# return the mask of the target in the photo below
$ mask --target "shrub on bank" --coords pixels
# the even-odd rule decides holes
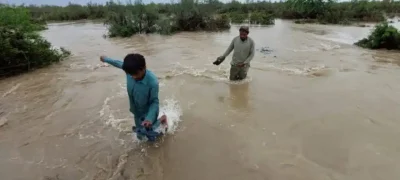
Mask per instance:
[[[253,13],[244,14],[236,13],[232,13],[229,15],[232,23],[238,24],[242,23],[247,22],[251,24],[270,25],[276,24],[275,23],[275,18],[273,14],[264,12],[251,12]]]
[[[229,14],[232,23],[238,24],[242,23],[246,20],[248,19],[248,14],[236,13],[230,13],[230,16]]]
[[[250,23],[253,24],[270,25],[276,24],[275,23],[275,19],[272,14],[268,14],[259,12],[253,12],[255,13],[251,13],[250,18]]]
[[[43,29],[43,25],[31,22],[30,14],[26,9],[6,6],[2,6],[0,9],[0,74],[1,76],[14,74],[46,66],[59,61],[70,54],[69,52],[62,48],[58,50],[52,48],[50,43],[44,39],[37,33],[35,31]]]
[[[172,17],[163,15],[157,13],[157,9],[151,6],[147,6],[137,3],[134,5],[129,5],[125,6],[111,2],[107,3],[108,11],[109,12],[104,22],[108,27],[108,35],[111,37],[128,37],[140,33],[153,33],[168,34],[172,33],[176,31],[175,22],[172,21]]]
[[[110,37],[126,37],[140,33],[151,33],[170,34],[179,31],[218,31],[228,29],[230,28],[229,19],[226,15],[216,15],[215,13],[211,13],[199,10],[198,4],[191,0],[185,0],[175,9],[174,13],[168,14],[159,14],[159,9],[154,5],[143,5],[140,1],[133,5],[123,5],[112,3],[107,4],[109,12],[105,22],[108,26],[109,34]]]
[[[375,26],[374,30],[372,32],[368,37],[361,40],[355,43],[355,45],[365,48],[372,49],[395,49],[400,50],[400,32],[394,27],[390,25],[389,26],[387,22],[385,22]]]
[[[44,22],[37,19],[32,19],[28,10],[29,9],[23,8],[17,8],[4,5],[0,5],[0,27],[8,28],[13,29],[19,29],[23,31],[33,31],[44,30],[45,28],[45,24]]]
[[[362,0],[355,0],[350,2],[346,2],[338,3],[332,0],[325,1],[319,0],[287,0],[284,5],[285,5],[285,10],[283,10],[282,17],[286,19],[298,19],[297,23],[308,23],[335,24],[349,25],[353,22],[378,22],[385,21],[384,10],[390,10],[390,8],[386,7],[384,2],[377,2]],[[393,3],[389,6],[399,6],[400,4]]]

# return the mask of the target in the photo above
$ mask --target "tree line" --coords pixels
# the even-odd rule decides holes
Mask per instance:
[[[250,1],[243,3],[236,1],[232,1],[228,3],[223,3],[217,0],[181,0],[180,3],[168,4],[157,4],[153,3],[147,4],[143,4],[141,0],[137,0],[133,3],[125,4],[110,1],[103,5],[102,4],[90,3],[86,5],[73,4],[71,3],[64,7],[43,5],[45,6],[36,6],[34,5],[26,6],[31,12],[33,17],[40,19],[54,21],[79,20],[84,19],[104,19],[111,13],[115,12],[115,6],[119,6],[118,10],[123,10],[127,11],[132,10],[132,6],[140,6],[152,11],[152,13],[167,15],[176,14],[178,9],[186,5],[188,11],[196,10],[199,12],[207,12],[215,14],[226,14],[234,21],[238,23],[248,20],[261,24],[271,24],[268,22],[261,22],[265,15],[272,18],[295,19],[316,19],[322,22],[336,24],[348,21],[381,21],[385,15],[390,16],[400,13],[400,2],[358,0],[354,0],[346,2],[339,2],[331,0],[291,0],[271,2],[272,1],[262,1],[256,2]]]

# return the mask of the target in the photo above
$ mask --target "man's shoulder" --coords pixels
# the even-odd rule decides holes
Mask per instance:
[[[148,80],[148,85],[152,87],[154,86],[158,86],[158,80],[157,76],[152,72],[153,71],[147,70],[148,79],[147,82]]]

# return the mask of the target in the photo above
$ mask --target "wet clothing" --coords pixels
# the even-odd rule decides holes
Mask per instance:
[[[242,63],[250,66],[250,62],[253,58],[255,53],[255,44],[253,40],[249,37],[244,41],[241,40],[239,36],[238,36],[234,38],[226,51],[223,55],[223,59],[224,59],[234,50],[231,63],[232,67]]]
[[[141,127],[142,128],[132,127],[133,133],[134,131],[137,135],[138,139],[143,140],[144,136],[145,137],[150,141],[155,141],[157,137],[163,135],[162,131],[155,131],[155,130],[151,128],[153,127],[149,128]]]
[[[143,79],[138,81],[134,79],[128,74],[126,74],[127,84],[127,91],[129,99],[130,108],[129,110],[134,114],[134,118],[136,127],[137,135],[138,139],[142,139],[146,135],[145,130],[145,128],[141,125],[143,121],[148,120],[152,123],[152,129],[156,129],[159,127],[160,123],[158,119],[159,109],[159,100],[158,96],[159,90],[158,78],[149,70],[146,70],[145,75]],[[118,60],[114,60],[110,58],[105,58],[103,61],[115,67],[122,69],[123,62]]]
[[[249,65],[244,65],[243,67],[233,66],[231,66],[230,71],[230,79],[231,81],[242,80],[246,78],[247,76],[248,68],[249,70]]]

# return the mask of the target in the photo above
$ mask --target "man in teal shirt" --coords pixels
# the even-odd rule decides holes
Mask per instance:
[[[130,108],[130,112],[134,114],[134,118],[136,127],[133,125],[133,131],[136,132],[137,137],[141,140],[146,136],[150,141],[154,141],[157,136],[161,134],[155,130],[161,125],[160,120],[158,120],[159,108],[159,100],[158,96],[159,90],[159,86],[157,77],[150,70],[146,69],[146,64],[145,59],[142,55],[138,54],[127,54],[123,61],[116,60],[103,56],[99,57],[101,61],[123,70],[126,74],[127,84],[127,89],[129,100]]]
[[[229,54],[233,51],[234,51],[232,58],[231,64],[230,75],[230,80],[234,81],[238,80],[242,80],[246,78],[247,77],[247,73],[250,66],[250,62],[253,58],[255,53],[255,44],[253,40],[249,37],[248,38],[249,31],[249,27],[245,26],[241,26],[239,30],[240,34],[231,41],[231,43],[228,48],[222,56],[218,57],[216,61],[212,64],[217,65],[218,65],[222,63]]]

